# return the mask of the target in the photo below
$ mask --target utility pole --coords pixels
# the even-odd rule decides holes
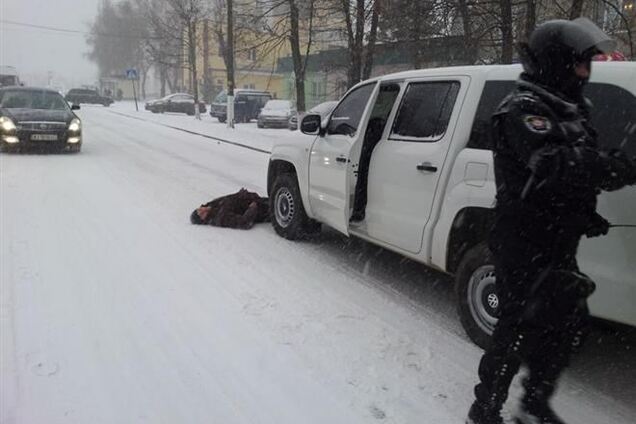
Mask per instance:
[[[226,66],[227,70],[227,126],[230,128],[234,128],[234,91],[235,87],[234,74],[234,47],[233,14],[233,0],[227,0],[227,39],[226,54],[227,62]]]

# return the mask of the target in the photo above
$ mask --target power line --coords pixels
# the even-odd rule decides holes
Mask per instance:
[[[39,29],[57,32],[72,34],[85,35],[83,36],[92,35],[110,37],[118,38],[143,40],[146,39],[159,39],[159,37],[145,37],[133,36],[118,34],[106,33],[87,31],[83,31],[71,29],[47,26],[42,25],[38,25],[15,21],[2,19],[1,18],[0,23],[6,24],[30,28]]]

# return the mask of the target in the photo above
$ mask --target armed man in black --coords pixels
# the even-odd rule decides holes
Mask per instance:
[[[482,357],[479,367],[480,382],[475,388],[476,399],[469,411],[467,424],[501,424],[500,411],[507,397],[510,384],[522,363],[529,369],[524,383],[525,393],[516,421],[520,424],[564,424],[548,404],[559,378],[571,355],[582,344],[589,316],[586,299],[595,289],[594,283],[577,269],[576,254],[580,238],[607,234],[609,223],[596,213],[596,197],[603,190],[616,190],[636,182],[636,165],[622,151],[602,149],[588,119],[590,106],[581,93],[590,75],[592,58],[595,54],[613,50],[616,44],[588,19],[580,18],[573,21],[555,20],[544,23],[533,32],[528,42],[519,46],[524,71],[514,92],[506,98],[492,118],[497,202],[495,209],[495,223],[489,243],[495,259],[500,310],[491,345]]]

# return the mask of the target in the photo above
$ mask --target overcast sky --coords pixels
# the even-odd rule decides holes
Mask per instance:
[[[88,49],[84,35],[63,33],[14,25],[4,22],[9,21],[83,31],[88,31],[88,24],[93,21],[100,0],[0,0],[0,64],[15,66],[24,80],[42,85],[49,71],[53,72],[54,78],[66,85],[93,84],[97,80],[97,67],[84,57]]]

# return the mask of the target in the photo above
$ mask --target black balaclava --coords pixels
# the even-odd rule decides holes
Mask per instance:
[[[612,52],[615,48],[617,43],[587,18],[578,18],[572,21],[562,20],[553,20],[545,22],[534,30],[527,43],[520,43],[518,47],[525,74],[533,81],[555,92],[561,93],[572,99],[579,99],[582,95],[582,90],[587,80],[577,77],[574,71],[575,66],[580,63],[585,63],[590,69],[592,56],[600,52]]]

